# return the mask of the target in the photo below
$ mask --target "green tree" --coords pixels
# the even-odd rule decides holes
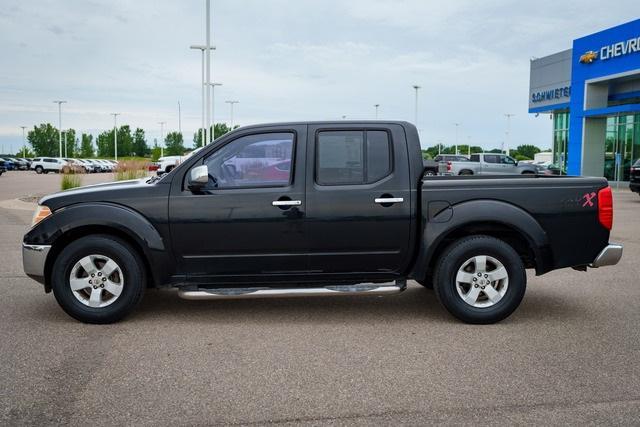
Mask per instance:
[[[149,148],[146,141],[145,134],[144,130],[140,128],[136,128],[135,133],[134,131],[133,137],[132,150],[131,155],[136,156],[145,156],[149,154]]]
[[[83,158],[90,158],[94,157],[93,136],[89,134],[85,134],[83,133],[81,137],[80,151],[79,155]]]
[[[541,151],[537,146],[529,144],[523,144],[525,145],[521,145],[517,146],[516,151],[519,154],[528,158],[529,159],[533,159],[535,155]]]
[[[164,154],[165,156],[176,155],[181,155],[184,153],[185,149],[183,141],[183,137],[181,133],[175,131],[167,134],[165,138],[165,147]]]
[[[64,131],[62,135],[63,147],[63,156],[70,158],[76,157],[79,151],[78,148],[78,142],[76,139],[75,129],[69,129]]]
[[[154,162],[156,162],[161,156],[162,151],[160,147],[158,146],[157,141],[158,140],[154,139],[154,144],[151,150],[151,160]]]
[[[214,127],[214,140],[233,130],[225,123],[217,123]],[[201,146],[202,134],[202,128],[200,128],[194,133],[193,140],[193,148],[198,148]],[[240,125],[236,125],[233,129],[237,129]]]
[[[29,131],[27,137],[28,142],[32,146],[35,156],[41,156],[56,157],[59,153],[59,139],[58,130],[49,123],[43,123],[38,126],[34,126],[33,130]]]
[[[118,156],[132,156],[133,138],[129,125],[124,125],[117,129]],[[114,132],[112,128],[110,130],[102,132],[97,138],[96,142],[98,149],[98,157],[112,157],[115,155],[114,136]]]

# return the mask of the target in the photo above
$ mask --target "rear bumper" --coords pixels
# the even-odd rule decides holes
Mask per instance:
[[[32,245],[23,243],[22,247],[23,267],[25,274],[31,278],[45,285],[44,272],[46,259],[52,245]]]
[[[596,268],[609,265],[613,265],[617,264],[620,260],[622,256],[623,250],[623,246],[618,244],[609,244],[601,251],[593,262],[590,267]]]
[[[636,182],[630,182],[629,187],[632,192],[640,193],[640,183]]]

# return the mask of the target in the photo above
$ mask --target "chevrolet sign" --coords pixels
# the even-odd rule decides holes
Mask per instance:
[[[628,54],[640,52],[640,37],[635,37],[624,41],[615,43],[601,47],[599,52],[589,51],[580,56],[579,61],[581,63],[588,64],[592,63],[598,58],[603,61],[617,57],[623,56]]]

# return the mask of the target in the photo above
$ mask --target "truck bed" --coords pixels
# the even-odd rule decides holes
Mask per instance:
[[[427,234],[436,232],[440,224],[452,221],[465,221],[468,215],[473,215],[472,221],[493,221],[499,226],[501,214],[514,215],[510,211],[532,217],[537,224],[523,224],[521,232],[527,232],[531,235],[536,235],[535,230],[538,225],[545,235],[539,237],[546,240],[545,247],[536,269],[539,274],[558,268],[589,264],[608,241],[609,231],[598,222],[597,194],[599,190],[608,186],[607,179],[565,176],[497,175],[493,176],[449,176],[423,177],[421,181],[421,205]],[[496,203],[490,208],[473,208],[474,200],[490,200]]]

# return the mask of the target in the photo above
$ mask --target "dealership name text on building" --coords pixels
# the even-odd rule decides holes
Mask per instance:
[[[566,86],[564,87],[536,92],[531,95],[531,101],[534,103],[557,99],[570,97],[570,86]]]

